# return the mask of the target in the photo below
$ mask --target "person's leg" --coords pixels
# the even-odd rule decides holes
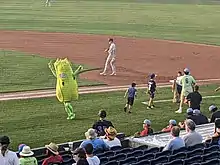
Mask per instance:
[[[182,109],[185,97],[184,94],[184,92],[182,92],[180,98],[180,102],[179,109],[175,112],[178,113],[182,113]]]
[[[112,58],[110,62],[110,64],[112,71],[111,75],[116,75],[116,71],[115,62],[115,58]]]
[[[63,104],[65,104],[65,108],[68,114],[68,118],[66,119],[74,119],[75,118],[75,114],[73,112],[73,108],[71,104],[72,103],[67,102],[65,103]]]
[[[110,61],[110,56],[108,56],[105,62],[105,64],[104,69],[102,73],[99,74],[101,75],[106,75],[106,73],[109,61]]]
[[[126,112],[128,107],[128,104],[126,104],[124,108],[125,113]]]
[[[128,113],[131,113],[131,110],[134,102],[134,98],[130,98],[130,102],[128,106],[129,110]]]
[[[148,103],[148,107],[146,108],[151,109],[152,108],[153,98],[151,96]]]

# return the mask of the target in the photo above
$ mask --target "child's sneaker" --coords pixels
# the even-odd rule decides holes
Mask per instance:
[[[147,109],[152,109],[151,106],[147,106]]]
[[[125,108],[124,106],[124,112],[128,111],[127,110],[126,106]]]
[[[155,108],[154,104],[153,106],[152,104],[151,109]]]
[[[131,114],[131,111],[128,111],[129,114]]]

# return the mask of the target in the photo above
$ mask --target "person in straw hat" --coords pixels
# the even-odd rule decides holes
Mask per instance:
[[[31,150],[29,146],[24,146],[21,152],[19,153],[20,157],[19,161],[19,165],[28,165],[26,164],[31,165],[38,165],[37,159],[34,157],[33,156],[34,154]]]
[[[107,129],[106,127],[105,132],[106,134],[104,139],[103,139],[104,141],[110,148],[116,146],[122,146],[120,140],[116,137],[117,133],[116,129],[112,127],[110,127]]]
[[[104,141],[102,140],[104,139],[98,138],[97,139],[97,134],[95,129],[90,128],[90,130],[89,128],[87,132],[85,132],[86,141],[85,139],[82,143],[81,142],[80,148],[85,148],[85,146],[89,143],[91,143],[93,145],[94,151],[95,151],[99,150],[104,151],[109,149],[108,145],[106,145]]]
[[[47,149],[46,152],[46,153],[48,157],[43,161],[42,165],[49,165],[51,163],[62,163],[63,161],[62,157],[59,155],[58,149],[58,145],[54,144],[56,143],[51,143],[49,145],[45,145],[46,149]]]

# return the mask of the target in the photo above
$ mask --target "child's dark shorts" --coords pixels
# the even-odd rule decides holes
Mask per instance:
[[[127,102],[128,105],[133,106],[134,100],[134,98],[132,97],[128,97]]]
[[[150,91],[148,92],[150,97],[151,98],[153,99],[155,96],[155,92],[154,91]]]
[[[182,86],[181,86],[177,84],[177,92],[180,96],[182,91]]]

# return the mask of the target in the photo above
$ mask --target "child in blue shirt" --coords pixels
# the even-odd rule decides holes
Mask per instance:
[[[134,99],[137,95],[136,96],[137,92],[137,91],[135,87],[136,87],[136,83],[132,83],[131,85],[132,86],[128,88],[125,93],[124,97],[126,98],[127,96],[127,102],[124,108],[125,113],[127,110],[128,107],[128,113],[131,113],[131,109],[133,105],[134,101]]]

